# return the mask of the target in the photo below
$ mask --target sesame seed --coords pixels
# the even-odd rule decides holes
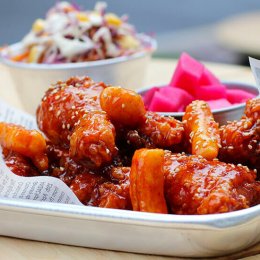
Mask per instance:
[[[70,108],[75,109],[76,107],[74,105]]]
[[[252,146],[252,145],[248,145],[248,147],[251,151],[253,147]]]
[[[123,109],[125,108],[125,104],[123,104],[121,105]]]

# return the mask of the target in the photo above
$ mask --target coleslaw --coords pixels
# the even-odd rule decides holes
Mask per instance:
[[[59,2],[47,12],[45,19],[38,19],[34,22],[30,31],[21,41],[22,49],[17,53],[13,53],[11,49],[7,47],[7,58],[17,62],[53,64],[62,63],[93,61],[129,55],[152,48],[140,38],[136,32],[134,27],[127,22],[128,18],[127,16],[118,17],[115,13],[106,13],[107,4],[104,2],[99,2],[95,5],[94,10],[82,10],[77,6],[68,2]]]

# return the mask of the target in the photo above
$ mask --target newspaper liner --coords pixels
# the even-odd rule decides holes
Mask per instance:
[[[6,165],[2,155],[2,149],[0,146],[0,197],[3,197],[13,199],[24,199],[40,201],[62,203],[68,204],[83,205],[77,198],[67,185],[57,178],[44,176],[34,177],[23,177],[15,175],[11,171]],[[37,129],[36,121],[34,117],[10,106],[0,100],[0,121],[22,125],[28,129]]]

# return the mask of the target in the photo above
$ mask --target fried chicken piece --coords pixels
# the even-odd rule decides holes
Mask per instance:
[[[214,120],[213,115],[210,109],[208,104],[204,101],[196,100],[191,103],[191,104],[187,106],[183,117],[183,121],[185,132],[186,140],[190,141],[189,142],[188,147],[188,151],[195,155],[200,155],[206,159],[211,160],[217,157],[219,149],[220,143],[220,138],[218,124]]]
[[[94,168],[98,168],[107,163],[111,162],[112,158],[116,155],[117,151],[115,144],[115,132],[114,127],[101,110],[99,98],[101,91],[106,88],[106,84],[93,82],[90,78],[80,78],[74,77],[65,82],[58,82],[55,87],[48,90],[37,111],[37,121],[40,129],[47,135],[51,142],[70,149],[70,155],[77,161],[83,162],[90,167]]]
[[[135,127],[139,125],[145,121],[145,115],[146,111],[142,97],[138,94],[136,92],[119,87],[110,87],[103,90],[100,96],[100,102],[102,109],[106,112],[113,123],[127,127]]]
[[[79,175],[83,173],[87,173],[94,174],[94,172],[92,171],[87,167],[77,162],[71,158],[69,154],[69,150],[64,148],[57,145],[53,145],[52,143],[48,142],[47,147],[47,152],[50,164],[49,170],[48,171],[48,175],[54,177],[61,179],[64,182],[69,186],[75,177],[75,176]]]
[[[100,184],[104,182],[104,178],[98,175],[86,172],[75,176],[75,177],[71,183],[70,188],[75,194],[78,198],[83,204],[88,205],[88,204],[91,199],[92,195],[98,187]]]
[[[113,158],[117,153],[117,149],[115,145],[115,131],[114,127],[108,119],[105,112],[94,111],[96,112],[90,112],[81,120],[80,124],[76,126],[70,140],[70,154],[72,158],[83,163],[92,168],[99,167],[104,164],[111,162]]]
[[[259,97],[257,98],[251,99],[247,101],[245,109],[245,115],[247,118],[251,118],[253,121],[254,122],[258,121],[260,118],[260,99]]]
[[[0,142],[1,146],[16,153],[20,154],[31,159],[33,163],[40,171],[44,171],[48,169],[48,159],[46,153],[46,142],[42,134],[35,130],[28,130],[20,126],[8,123],[0,122]]]
[[[252,168],[256,168],[260,172],[260,98],[250,100],[246,103],[245,114],[240,121],[229,122],[228,124],[221,127],[220,129],[221,143],[222,147],[219,152],[219,156],[220,160],[228,162],[238,163],[247,165]]]
[[[88,205],[92,206],[96,206],[106,208],[122,209],[126,209],[131,210],[132,208],[129,191],[129,181],[130,167],[113,167],[110,173],[111,181],[105,182],[97,187],[92,196],[91,200]]]
[[[29,177],[38,176],[40,175],[36,168],[29,159],[18,153],[16,153],[5,148],[3,150],[3,154],[6,165],[8,166],[13,173],[19,176]]]
[[[208,161],[200,156],[187,156],[183,154],[172,154],[166,151],[164,164],[165,174],[165,194],[168,205],[172,213],[177,214],[208,214],[221,213],[233,211],[246,208],[260,203],[260,182],[255,181],[256,176],[256,172],[251,170],[244,166],[236,166],[232,164],[227,164],[216,160]]]
[[[99,99],[101,91],[107,87],[104,83],[96,83],[87,77],[80,78],[78,77],[73,77],[64,82],[60,81],[58,82],[48,90],[43,98],[41,103],[37,110],[37,122],[39,127],[54,144],[58,144],[69,147],[70,137],[73,132],[75,125],[79,124],[84,115],[90,111],[101,111]]]
[[[130,168],[126,167],[114,167],[109,170],[110,179],[103,176],[97,174],[85,173],[77,175],[71,183],[70,187],[82,203],[86,205],[106,208],[123,209],[132,209],[131,202],[129,192],[129,180]]]
[[[129,178],[130,168],[118,166],[116,165],[122,165],[120,158],[114,158],[112,164],[101,169],[91,170],[84,165],[74,161],[70,156],[68,150],[59,146],[48,143],[48,156],[50,159],[50,163],[49,176],[57,177],[66,183],[76,195],[81,202],[86,205],[122,209],[132,209],[129,192]]]
[[[164,117],[152,112],[147,112],[143,102],[142,97],[133,91],[121,88],[122,87],[110,87],[103,90],[100,97],[101,106],[104,111],[106,111],[109,117],[116,126],[117,130],[122,137],[119,141],[126,139],[127,143],[135,148],[148,147],[154,147],[167,148],[179,143],[182,141],[183,133],[184,130],[181,122],[171,117]]]
[[[183,136],[184,131],[183,124],[179,121],[175,119],[172,117],[164,117],[152,112],[147,112],[145,116],[146,120],[142,123],[138,129],[138,132],[142,135],[149,139],[150,143],[155,147],[164,148],[171,148],[173,145],[181,143]]]

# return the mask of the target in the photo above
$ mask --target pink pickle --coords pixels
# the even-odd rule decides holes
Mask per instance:
[[[155,92],[159,90],[159,88],[157,87],[153,87],[150,89],[144,94],[143,99],[144,103],[146,107],[149,107],[150,104]]]
[[[247,100],[255,97],[256,96],[251,93],[247,92],[243,90],[237,89],[227,89],[227,98],[229,102],[233,104],[238,103],[242,103],[247,101]]]
[[[212,110],[224,108],[228,107],[232,105],[227,99],[225,99],[221,98],[223,99],[211,100],[207,101],[207,102],[209,105],[211,109]]]
[[[199,81],[201,77],[204,70],[204,65],[194,59],[186,53],[182,53],[180,57],[176,68],[171,80],[169,84],[170,86],[177,87],[181,88],[185,90],[189,93],[194,96],[195,92],[195,88],[199,85]]]
[[[173,112],[178,110],[178,108],[174,102],[169,98],[164,96],[164,95],[159,92],[155,92],[149,107],[149,110],[155,112]]]
[[[178,88],[169,86],[165,86],[167,87],[160,88],[159,92],[163,95],[171,100],[171,102],[175,103],[177,110],[173,112],[180,112],[184,110],[187,105],[191,103],[194,99],[195,98],[188,93],[188,92],[183,89]]]
[[[210,71],[209,71],[205,66],[202,74],[199,80],[199,84],[200,86],[217,85],[221,84],[220,80]]]
[[[226,86],[225,86],[221,84],[214,84],[216,85],[202,86],[198,86],[195,90],[195,98],[198,99],[208,101],[206,100],[211,100],[222,99],[222,98],[226,99],[227,97],[227,93]]]

